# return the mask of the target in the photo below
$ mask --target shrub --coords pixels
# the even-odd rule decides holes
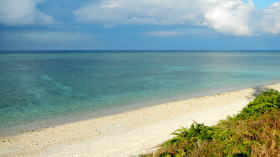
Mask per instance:
[[[207,157],[220,157],[224,156],[229,157],[270,156],[276,156],[280,154],[280,92],[270,89],[259,95],[242,110],[238,115],[219,122],[216,126],[206,126],[203,124],[193,123],[189,129],[185,128],[178,129],[173,134],[177,136],[164,143],[161,148],[157,151],[155,156],[166,157]],[[154,156],[150,154],[149,156]]]
[[[253,116],[253,117],[257,117],[266,112],[280,108],[280,94],[278,91],[271,89],[268,90],[264,92],[259,95],[242,110],[236,117],[236,118],[241,119],[246,119]]]

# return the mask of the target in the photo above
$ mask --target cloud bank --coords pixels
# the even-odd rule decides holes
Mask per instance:
[[[101,1],[93,2],[75,11],[74,14],[79,22],[86,22],[110,25],[173,25],[196,26],[201,26],[206,27],[221,33],[239,36],[246,36],[262,34],[280,34],[280,2],[273,3],[272,5],[264,9],[260,10],[256,8],[252,0],[245,2],[241,0],[164,0],[143,0],[139,1],[131,0],[103,0]],[[164,35],[172,35],[172,31],[171,34],[167,34],[161,33]]]
[[[55,23],[55,22],[52,16],[44,14],[44,13],[40,11],[37,7],[38,4],[44,2],[41,0],[0,0],[0,23],[7,25],[24,25],[51,24]]]
[[[0,37],[0,49],[5,50],[10,49],[17,50],[21,50],[25,49],[29,50],[36,49],[34,50],[55,49],[84,49],[89,48],[89,49],[95,46],[95,38],[93,35],[86,33],[75,32],[47,31],[10,31],[6,32],[0,31],[1,36]]]
[[[154,31],[144,32],[143,34],[147,36],[151,36],[164,37],[169,37],[185,35],[198,35],[213,34],[214,32],[208,29],[202,28],[187,28],[185,29],[176,29],[170,30],[158,31]]]
[[[31,43],[57,43],[61,42],[64,43],[82,40],[88,40],[92,38],[92,36],[90,35],[85,34],[76,32],[59,32],[43,31],[37,32],[33,31],[35,32],[9,32],[1,33],[3,38],[2,39],[2,40],[9,41],[16,43],[16,42],[23,41]]]

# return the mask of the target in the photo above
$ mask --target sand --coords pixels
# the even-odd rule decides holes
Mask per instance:
[[[259,90],[259,88],[252,88],[243,90],[224,93],[215,95],[196,98],[167,103],[126,112],[94,119],[80,121],[33,131],[27,132],[11,137],[0,137],[0,157],[14,157],[16,156],[25,157],[83,157],[87,156],[94,157],[119,156],[123,157],[128,156],[136,156],[142,153],[147,153],[156,149],[158,145],[172,137],[171,133],[181,127],[188,127],[195,121],[200,123],[204,123],[208,125],[215,125],[219,120],[224,119],[228,116],[236,114],[252,99]],[[280,84],[274,84],[265,87],[273,88],[280,91]]]

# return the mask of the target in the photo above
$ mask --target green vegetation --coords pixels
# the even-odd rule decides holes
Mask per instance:
[[[193,123],[189,129],[185,128],[182,128],[173,133],[176,137],[164,143],[159,150],[152,154],[142,155],[147,157],[151,156],[162,157],[246,157],[253,156],[251,157],[259,156],[268,157],[280,155],[280,92],[270,89],[259,95],[242,110],[238,115],[219,122],[216,126],[206,126],[202,124]]]

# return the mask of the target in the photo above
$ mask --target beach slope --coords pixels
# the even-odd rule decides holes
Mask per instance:
[[[185,127],[189,126],[195,121],[199,123],[204,123],[208,125],[214,125],[220,120],[225,118],[230,115],[237,114],[242,108],[246,106],[248,102],[254,98],[261,88],[257,87],[238,91],[229,92],[221,94],[190,99],[167,103],[135,110],[109,116],[93,119],[70,123],[38,130],[26,132],[15,136],[7,137],[1,137],[0,146],[0,157],[13,157],[17,156],[26,157],[44,157],[49,156],[53,157],[86,156],[95,156],[99,157],[108,156],[136,156],[142,153],[147,153],[153,151],[158,145],[172,137],[171,133],[181,127]],[[280,84],[272,84],[262,88],[272,88],[280,91]]]

